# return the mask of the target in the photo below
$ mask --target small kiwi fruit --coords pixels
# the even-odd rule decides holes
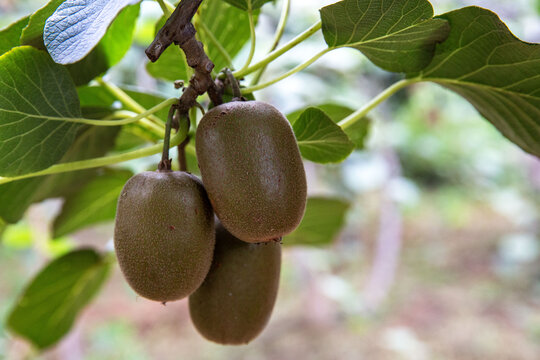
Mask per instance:
[[[131,287],[141,296],[155,301],[166,302],[184,298],[197,289],[204,279],[211,265],[215,239],[213,211],[202,183],[194,176],[185,172],[171,171],[147,171],[138,174],[129,179],[125,185],[118,200],[114,234],[115,250],[122,273]]]
[[[303,217],[306,201],[306,181],[304,167],[292,128],[286,118],[272,105],[259,101],[235,101],[214,107],[203,116],[196,133],[196,150],[203,182],[215,212],[225,228],[241,240],[255,243],[279,238],[293,231],[298,225]]]
[[[271,315],[277,294],[279,282],[281,258],[281,242],[275,241],[255,244],[242,241],[232,236],[219,222],[216,226],[216,244],[212,266],[204,282],[189,298],[189,306],[191,318],[195,326],[202,335],[209,340],[222,344],[244,344],[250,342],[263,330]]]

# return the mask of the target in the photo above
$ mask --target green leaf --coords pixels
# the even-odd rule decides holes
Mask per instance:
[[[252,10],[255,10],[260,8],[266,3],[273,1],[274,0],[223,0],[230,4],[236,7],[245,11],[247,11],[248,10],[250,5]],[[219,2],[217,1],[212,1],[215,2]]]
[[[96,0],[82,3],[78,0],[65,0],[46,21],[43,31],[44,44],[55,62],[61,64],[71,64],[81,60],[88,55],[93,48],[97,45],[104,36],[108,28],[121,10],[140,1],[141,0],[118,0],[114,1],[104,0]],[[138,6],[135,6],[136,14],[138,14]],[[116,40],[122,40],[121,37]]]
[[[139,4],[128,6],[123,9],[114,20],[101,40],[92,50],[92,51],[81,60],[72,64],[66,65],[77,86],[86,84],[91,80],[104,73],[110,68],[118,63],[125,55],[131,46],[135,27],[139,13],[140,8]]]
[[[69,331],[78,315],[100,289],[109,272],[110,265],[105,258],[92,250],[86,249],[71,252],[49,263],[30,283],[18,300],[8,316],[7,325],[13,332],[29,341],[39,349],[44,349],[56,343]]]
[[[366,117],[357,122],[343,131],[355,145],[355,149],[363,149],[365,141],[369,132],[370,124],[370,119]],[[336,124],[354,112],[354,110],[346,106],[333,103],[323,103],[323,104],[312,106],[321,110],[328,115],[329,118]],[[291,112],[287,116],[288,119],[293,125],[300,116],[305,109],[305,108]]]
[[[28,25],[22,32],[20,41],[21,45],[30,45],[40,49],[44,49],[43,40],[43,31],[46,21],[65,0],[51,0],[45,5],[33,14],[31,15],[29,20]]]
[[[94,169],[84,170],[38,177],[20,180],[0,185],[0,217],[10,223],[15,223],[20,220],[27,208],[33,203],[49,198],[67,196],[75,192],[95,176],[98,170]],[[61,159],[59,163],[83,160],[103,156],[113,147],[120,128],[112,127],[84,126],[75,141]]]
[[[117,201],[123,187],[127,181],[133,174],[129,171],[108,171],[103,174],[95,178],[91,181],[77,193],[67,198],[59,215],[55,220],[53,226],[53,237],[57,238],[94,224],[113,220],[115,216]]]
[[[420,70],[429,64],[435,50],[435,45],[445,40],[449,32],[449,25],[444,19],[433,19],[433,9],[428,0],[344,0],[325,7],[320,10],[323,34],[326,42],[330,48],[341,47],[352,47],[359,50],[375,64],[383,69],[394,72],[408,72]]]
[[[1,55],[15,47],[20,46],[20,39],[22,31],[27,25],[29,20],[28,16],[21,19],[0,31],[0,55]]]
[[[283,243],[287,245],[326,245],[331,243],[337,235],[345,223],[345,217],[350,205],[347,201],[335,198],[317,197],[311,197],[307,199],[306,211],[302,221],[297,229],[293,232],[285,237]]]
[[[465,98],[506,137],[529,153],[540,157],[540,45],[523,42],[515,37],[494,12],[477,7],[468,7],[440,15],[451,24],[451,32],[447,40],[439,46],[431,64],[419,74],[410,74],[411,78],[417,76],[424,80],[434,82],[456,92]]]
[[[7,223],[2,219],[0,217],[0,243],[4,241],[4,237],[5,231],[7,227]]]
[[[294,123],[293,128],[302,156],[309,160],[320,163],[339,162],[344,160],[354,149],[354,145],[340,127],[333,122],[323,111],[317,108],[311,107],[306,109]]]
[[[43,119],[44,116],[59,117],[81,117],[78,97],[72,81],[67,71],[61,66],[54,63],[48,55],[31,47],[23,46],[14,49],[0,57],[0,127],[0,176],[16,176],[44,169],[56,163],[64,154],[73,141],[80,124]]]
[[[201,7],[200,15],[195,23],[201,40],[205,46],[209,58],[213,61],[215,66],[214,70],[218,72],[225,67],[231,68],[233,64],[227,59],[228,55],[232,60],[250,39],[249,20],[247,13],[227,4],[222,1],[204,1]],[[254,16],[254,22],[257,23],[257,12]],[[230,21],[234,18],[234,22]]]

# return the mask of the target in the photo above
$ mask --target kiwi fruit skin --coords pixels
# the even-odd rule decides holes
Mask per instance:
[[[278,291],[281,260],[281,242],[275,241],[255,244],[242,241],[230,234],[219,222],[216,226],[216,244],[212,266],[204,282],[189,298],[189,308],[192,321],[199,332],[207,339],[221,344],[236,345],[245,344],[257,337],[267,324],[272,312]]]
[[[121,271],[129,284],[139,295],[148,299],[163,302],[177,300],[185,297],[197,289],[204,279],[211,265],[215,241],[214,220],[213,212],[205,190],[199,179],[189,173],[168,171],[146,171],[134,176],[125,184],[118,201],[114,234],[114,245]]]
[[[307,188],[304,167],[292,128],[286,118],[272,105],[259,101],[238,101],[223,104],[213,108],[204,115],[197,129],[196,138],[196,150],[203,182],[215,212],[225,228],[241,240],[254,243],[276,239],[293,231],[301,221],[305,210]]]

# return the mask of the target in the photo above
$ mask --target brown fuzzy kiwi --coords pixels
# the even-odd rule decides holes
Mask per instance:
[[[203,281],[211,265],[215,240],[213,212],[202,183],[194,176],[185,172],[162,171],[148,171],[132,176],[125,185],[118,200],[114,237],[115,250],[121,270],[130,286],[141,296],[155,301],[166,302],[184,298],[196,290]]]
[[[293,231],[301,221],[305,209],[306,199],[306,181],[304,167],[292,128],[284,116],[272,105],[258,101],[239,101],[219,105],[206,113],[199,124],[196,135],[196,149],[203,182],[215,211],[224,227],[239,239],[254,243],[276,239]]]
[[[279,241],[274,241],[256,244],[244,242],[231,235],[219,222],[216,228],[216,244],[212,266],[204,282],[189,298],[189,307],[192,320],[199,332],[207,339],[222,344],[245,344],[255,338],[264,328],[270,318],[277,294],[279,282],[281,258],[281,245]]]

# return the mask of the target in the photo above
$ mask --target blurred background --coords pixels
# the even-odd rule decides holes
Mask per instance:
[[[8,228],[0,245],[0,359],[193,359],[405,359],[485,359],[540,359],[540,160],[525,153],[504,138],[463,99],[435,84],[416,84],[397,94],[370,114],[373,121],[366,150],[354,152],[343,164],[324,166],[306,162],[310,195],[333,195],[351,201],[344,228],[330,245],[314,247],[285,245],[280,290],[272,318],[262,335],[247,346],[227,347],[210,343],[197,334],[189,319],[186,299],[165,306],[137,297],[124,281],[117,266],[102,292],[83,313],[71,334],[55,347],[40,356],[4,328],[5,315],[28,280],[50,259],[78,246],[89,245],[104,249],[110,246],[113,224],[103,224],[51,242],[49,227],[62,202],[53,199],[33,206],[23,221]],[[356,109],[400,77],[374,67],[355,49],[342,49],[330,52],[306,70],[254,95],[259,99],[271,102],[285,114],[309,105],[334,102]],[[144,0],[134,46],[119,66],[106,75],[113,82],[173,94],[172,84],[157,82],[146,73],[144,49],[153,37],[153,25],[162,13],[156,2]],[[525,41],[540,42],[540,3],[533,0],[432,0],[436,14],[473,4],[495,10],[516,36]],[[318,8],[334,1],[293,1],[283,43],[318,21]],[[319,33],[269,66],[265,78],[269,80],[304,61],[325,46]],[[282,6],[279,0],[264,6],[257,28],[257,57],[261,58],[270,46]],[[0,28],[46,4],[45,0],[0,0]],[[156,164],[156,157],[121,165],[140,170]],[[244,49],[235,62],[241,67],[249,49]]]

